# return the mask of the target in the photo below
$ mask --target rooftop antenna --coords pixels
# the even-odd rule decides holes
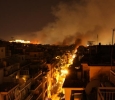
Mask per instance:
[[[97,35],[97,46],[98,44],[98,33]]]
[[[98,40],[98,33],[96,37],[97,40],[96,51],[97,54],[97,50]]]

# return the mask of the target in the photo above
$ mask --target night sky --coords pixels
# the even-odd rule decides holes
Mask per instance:
[[[103,42],[101,43],[107,44],[111,43],[111,36],[113,28],[115,28],[115,1],[113,0],[0,0],[0,39],[7,40],[11,40],[11,37],[14,37],[14,39],[21,39],[28,40],[45,44],[51,43],[52,44],[57,44],[61,43],[66,44],[74,43],[76,39],[81,39],[83,44],[84,44],[88,41]],[[98,40],[97,38],[98,35]]]
[[[55,4],[55,2],[51,2],[51,0],[48,1],[50,2],[45,2],[45,0],[44,1],[42,0],[43,1],[35,0],[37,1],[33,0],[23,0],[23,2],[20,1],[22,0],[14,0],[12,3],[12,0],[8,0],[8,2],[7,2],[4,0],[4,2],[0,3],[0,14],[1,12],[0,20],[1,24],[0,22],[1,27],[0,27],[1,32],[5,33],[6,35],[9,31],[9,33],[13,33],[16,32],[14,33],[20,32],[18,33],[25,32],[34,32],[40,30],[41,30],[41,28],[49,22],[54,21],[53,15],[51,13],[51,6]]]

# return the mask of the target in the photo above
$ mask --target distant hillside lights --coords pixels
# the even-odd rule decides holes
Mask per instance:
[[[30,43],[30,41],[20,40],[15,40],[13,41],[8,41],[11,42],[22,43]]]

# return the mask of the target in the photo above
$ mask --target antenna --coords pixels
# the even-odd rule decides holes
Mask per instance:
[[[98,40],[98,33],[96,37],[97,40],[96,51],[97,54],[97,50]]]

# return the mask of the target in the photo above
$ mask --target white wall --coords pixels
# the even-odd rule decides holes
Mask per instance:
[[[109,76],[110,71],[111,67],[112,66],[90,66],[90,80],[98,78],[100,74],[102,74],[108,76]]]

